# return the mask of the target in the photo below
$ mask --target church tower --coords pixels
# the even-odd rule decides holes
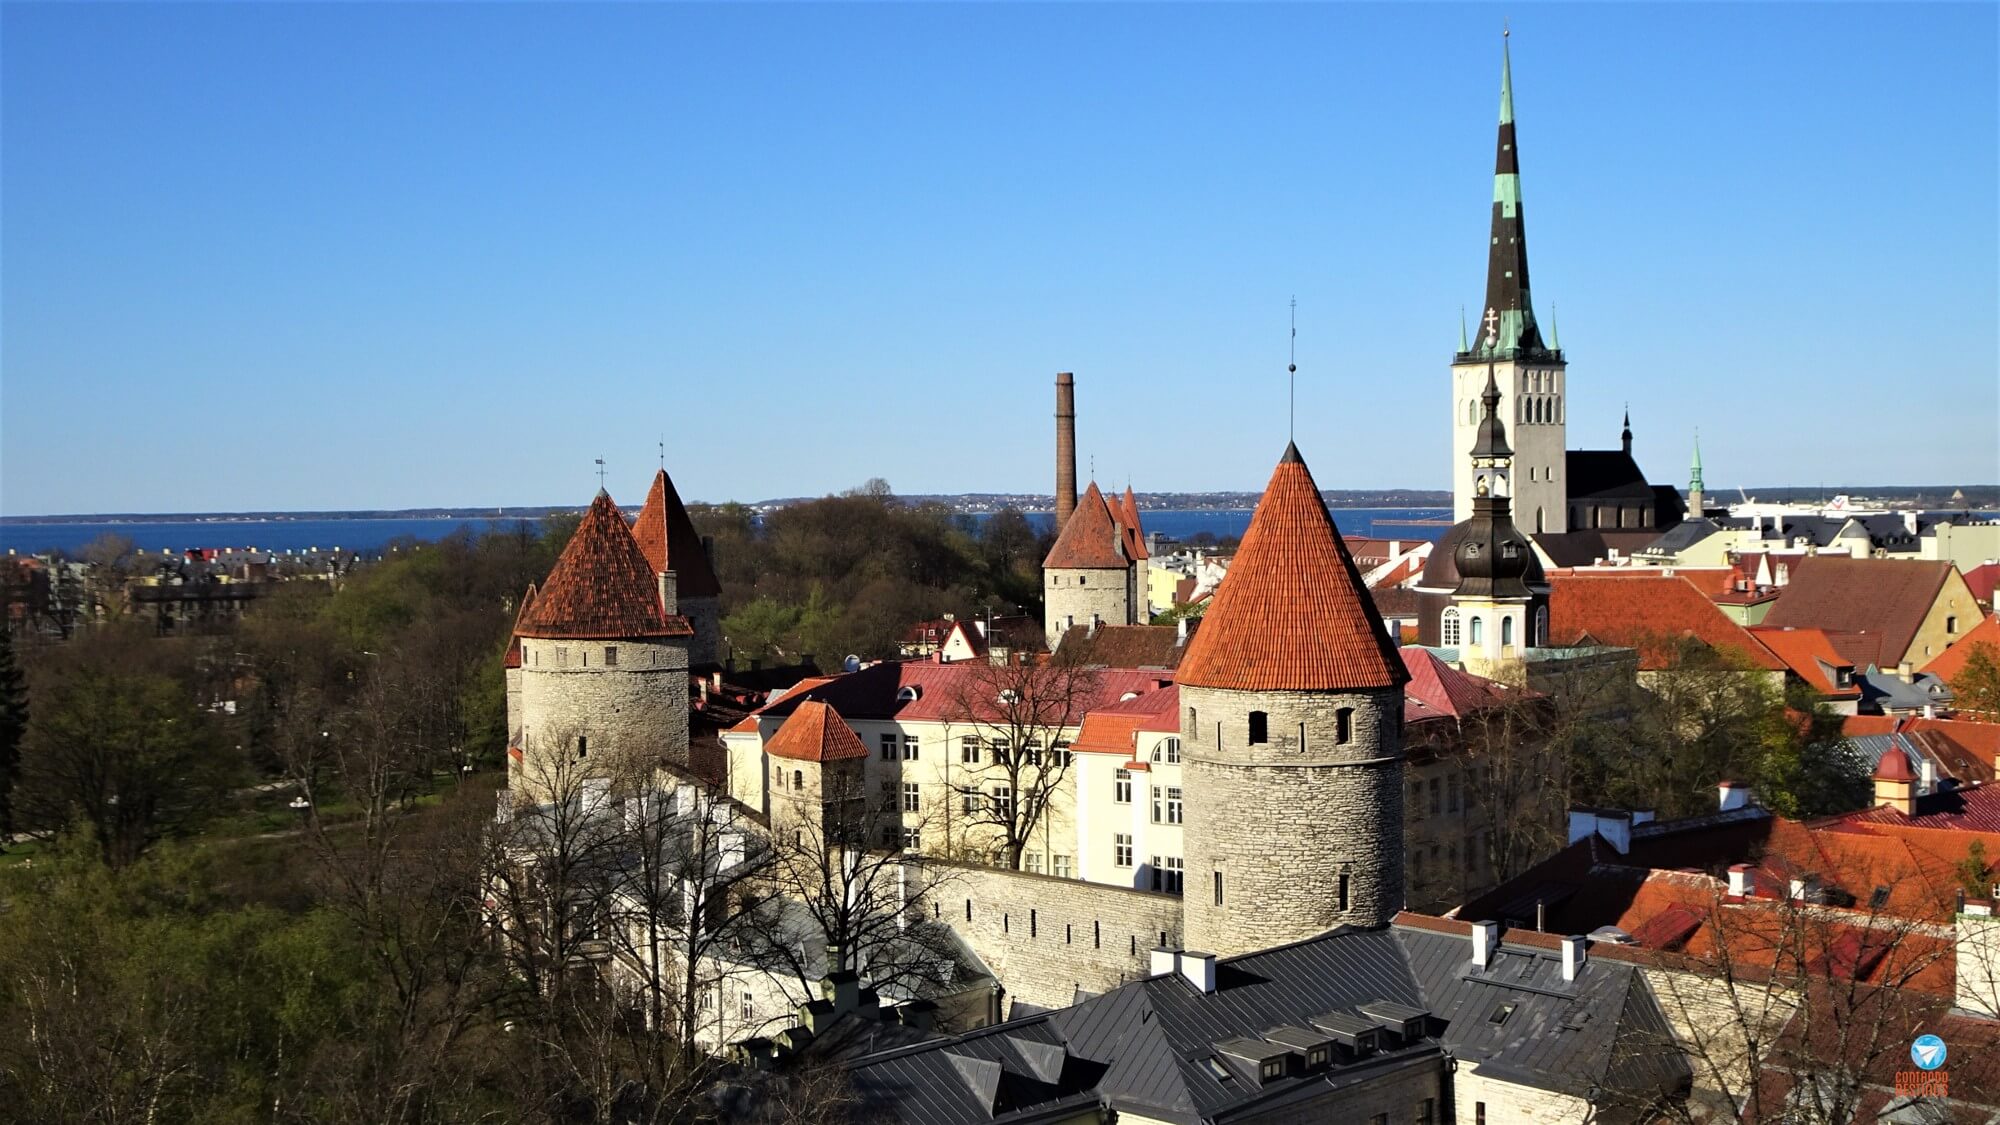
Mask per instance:
[[[1406,670],[1295,445],[1285,450],[1199,631],[1192,637],[1178,671],[1183,766],[1186,792],[1184,929],[1187,946],[1225,956],[1298,940],[1342,925],[1385,926],[1403,905],[1403,710]]]
[[[1534,597],[1525,579],[1536,564],[1531,545],[1513,524],[1510,507],[1512,454],[1498,409],[1501,394],[1491,372],[1481,398],[1481,423],[1468,460],[1473,484],[1472,515],[1455,541],[1453,563],[1460,579],[1442,621],[1443,642],[1458,648],[1467,672],[1500,679],[1500,665],[1515,658],[1522,647],[1543,643],[1541,620],[1529,620]]]
[[[1531,303],[1511,80],[1511,65],[1503,42],[1503,67],[1486,296],[1473,327],[1476,335],[1467,343],[1462,329],[1460,347],[1452,362],[1452,446],[1454,453],[1454,522],[1473,515],[1472,465],[1457,454],[1473,445],[1480,423],[1480,394],[1491,369],[1501,396],[1498,417],[1513,421],[1517,470],[1515,513],[1524,529],[1535,533],[1568,531],[1567,474],[1565,463],[1566,374],[1563,352],[1545,342]]]

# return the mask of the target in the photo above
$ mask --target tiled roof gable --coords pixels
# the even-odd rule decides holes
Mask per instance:
[[[1294,445],[1287,448],[1256,509],[1240,547],[1178,669],[1177,680],[1186,685],[1247,691],[1374,689],[1400,686],[1409,679],[1308,469]]]
[[[619,510],[607,493],[600,490],[516,629],[520,636],[556,639],[630,639],[690,635],[692,631],[684,617],[664,615],[656,577]]]
[[[657,471],[644,505],[630,531],[655,574],[670,569],[675,571],[677,597],[715,597],[720,595],[720,586],[700,537],[668,475],[662,469]]]
[[[765,745],[766,752],[772,756],[801,761],[823,762],[867,758],[867,750],[858,737],[832,706],[818,700],[806,700],[798,705]]]
[[[1044,563],[1045,569],[1126,569],[1131,562],[1125,543],[1125,532],[1096,483],[1092,482],[1063,528]]]

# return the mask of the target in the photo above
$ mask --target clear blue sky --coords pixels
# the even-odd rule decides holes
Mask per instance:
[[[1481,301],[1500,58],[1500,8],[1438,5],[1257,6],[7,5],[0,9],[0,379],[0,510],[10,514],[583,502],[606,456],[614,495],[636,505],[663,433],[671,472],[691,500],[821,493],[882,475],[903,493],[1049,489],[1053,373],[1077,371],[1082,451],[1104,479],[1146,490],[1260,488],[1285,442],[1286,300],[1299,299],[1298,439],[1323,487],[1448,487],[1447,374],[1460,308]],[[1710,485],[1995,482],[2000,401],[2000,23],[1995,5],[1520,5],[1509,7],[1535,302],[1570,354],[1570,444],[1608,447],[1629,399],[1642,462],[1654,479],[1682,481],[1698,425]]]

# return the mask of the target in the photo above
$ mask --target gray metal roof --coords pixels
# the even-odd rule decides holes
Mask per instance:
[[[1061,1011],[1015,1020],[952,1039],[861,1058],[849,1066],[855,1088],[874,1116],[918,1125],[1035,1121],[1094,1104],[1191,1125],[1338,1085],[1385,1067],[1437,1066],[1442,1049],[1507,1081],[1586,1095],[1592,1087],[1675,1088],[1686,1079],[1687,1067],[1672,1051],[1636,1052],[1631,1042],[1663,1034],[1666,1021],[1633,965],[1589,959],[1575,982],[1563,982],[1559,960],[1547,952],[1504,946],[1488,970],[1473,972],[1468,938],[1401,926],[1375,930],[1345,930],[1219,963],[1216,992],[1205,995],[1177,973],[1135,981]],[[1329,1069],[1261,1081],[1243,1058],[1255,1059],[1346,1024],[1358,1031],[1420,1018],[1427,1036],[1357,1060],[1345,1054]],[[1491,1019],[1502,1004],[1514,1005],[1503,1023]]]

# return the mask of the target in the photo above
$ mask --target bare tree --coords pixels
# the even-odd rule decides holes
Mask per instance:
[[[1004,854],[1006,866],[1019,870],[1026,847],[1058,797],[1073,760],[1066,741],[1096,697],[1100,674],[1093,668],[1057,661],[968,664],[954,687],[948,736],[956,728],[961,761],[950,787],[959,800],[950,848],[975,849],[990,841]]]
[[[1672,1031],[1637,1038],[1620,1048],[1637,1057],[1677,1048],[1694,1070],[1694,1093],[1682,1103],[1646,1106],[1668,1120],[1770,1122],[1840,1125],[1850,1122],[1906,1058],[1923,1013],[1940,1014],[1950,1002],[1914,987],[1952,956],[1951,927],[1890,912],[1875,895],[1857,907],[1807,899],[1844,897],[1831,891],[1779,899],[1725,900],[1722,886],[1711,887],[1702,928],[1689,938],[1690,953],[1662,954],[1645,973]]]
[[[775,892],[792,907],[802,932],[779,944],[773,953],[807,991],[828,972],[852,972],[893,995],[933,999],[959,979],[956,945],[949,928],[935,918],[932,904],[942,886],[955,878],[948,867],[915,864],[901,851],[907,832],[919,839],[939,821],[937,810],[902,810],[889,801],[869,802],[858,775],[842,775],[822,798],[834,813],[786,820],[787,830],[774,833],[768,879]]]

